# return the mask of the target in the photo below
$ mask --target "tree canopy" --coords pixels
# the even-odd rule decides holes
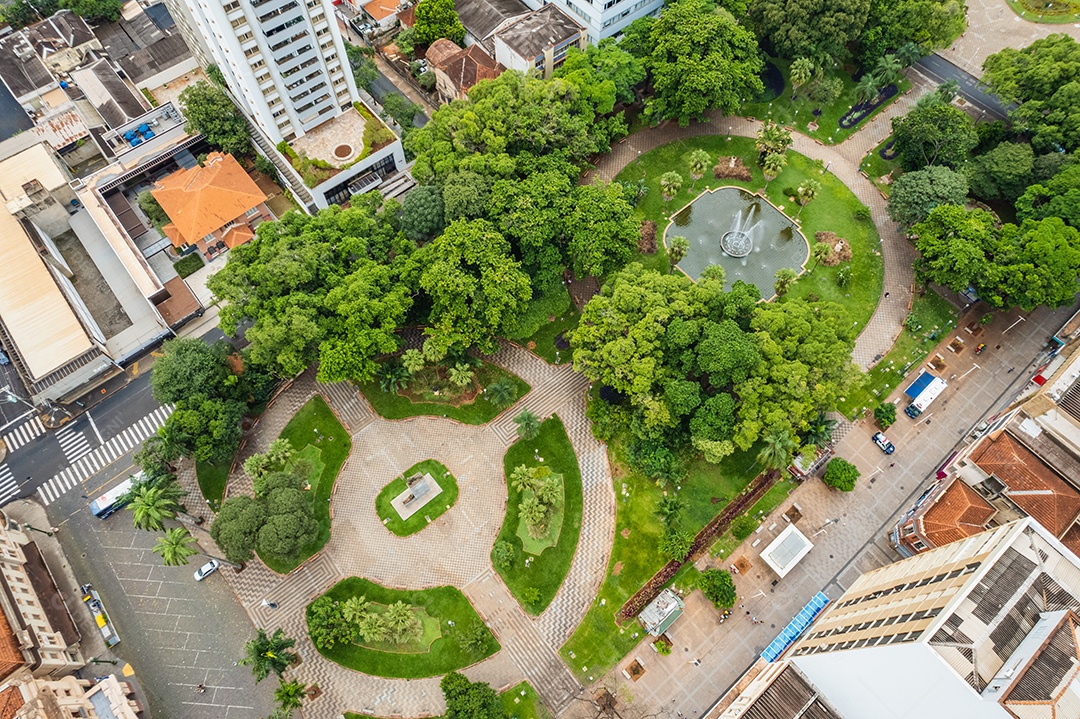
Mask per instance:
[[[903,173],[895,181],[890,190],[887,209],[891,219],[902,224],[911,225],[924,220],[932,209],[940,205],[962,205],[967,197],[968,185],[965,175],[942,166],[928,166],[922,170]]]
[[[1007,103],[1015,103],[1019,106],[1009,113],[1014,128],[1028,135],[1036,152],[1071,151],[1080,148],[1080,43],[1065,34],[1055,34],[1036,41],[1024,49],[1007,48],[986,58],[983,64],[983,81],[990,91]]]
[[[909,42],[914,43],[924,52],[949,46],[966,28],[965,3],[959,0],[870,0],[867,23],[859,39],[858,57],[864,67],[870,66],[888,52],[897,50]]]
[[[703,120],[707,111],[717,109],[729,114],[735,112],[747,100],[755,97],[764,91],[760,76],[763,65],[753,33],[739,25],[732,15],[708,0],[677,0],[665,7],[650,27],[649,52],[644,61],[651,74],[654,96],[647,101],[646,112],[656,121],[675,119],[684,127],[693,119]]]
[[[965,160],[969,151],[977,144],[978,139],[972,118],[962,110],[941,101],[914,107],[904,118],[894,118],[892,122],[895,139],[895,149],[905,170],[918,170],[930,165],[943,165],[955,168],[960,166]]]
[[[749,6],[750,19],[760,37],[771,45],[776,54],[789,59],[803,57],[812,59],[818,66],[829,66],[849,56],[847,45],[860,36],[869,16],[870,0],[753,0]]]
[[[635,99],[635,88],[645,79],[646,72],[642,61],[622,48],[613,38],[603,38],[597,45],[589,44],[584,51],[574,47],[570,48],[562,65],[555,71],[555,75],[577,85],[600,114],[610,114],[617,102],[628,103]]]
[[[208,143],[229,154],[240,156],[250,154],[250,136],[244,116],[231,100],[224,90],[211,83],[201,81],[185,88],[180,94],[178,99],[187,122],[187,131],[194,133],[200,133],[204,135]]]
[[[471,682],[460,673],[452,672],[443,677],[440,683],[447,707],[446,719],[504,719],[505,715],[499,695],[485,682]]]
[[[459,19],[453,0],[419,0],[415,8],[415,21],[416,43],[423,45],[427,45],[442,37],[460,45],[463,41],[465,36],[465,29]]]
[[[844,492],[850,492],[854,490],[860,473],[855,465],[842,458],[836,457],[829,462],[823,477],[824,484]]]
[[[1044,183],[1037,183],[1029,186],[1016,202],[1018,218],[1022,221],[1030,219],[1038,220],[1050,217],[1059,217],[1072,227],[1080,228],[1080,164],[1069,164]]]

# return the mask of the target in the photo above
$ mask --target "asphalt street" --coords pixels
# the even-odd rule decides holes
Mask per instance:
[[[1009,108],[1004,105],[997,97],[985,91],[981,86],[977,77],[965,71],[939,55],[930,53],[915,64],[915,69],[933,81],[940,84],[952,79],[957,82],[960,96],[992,118],[1005,119]]]
[[[256,686],[249,667],[235,664],[255,631],[244,609],[236,602],[224,578],[216,573],[197,583],[192,574],[207,558],[196,554],[187,566],[165,567],[152,549],[159,534],[134,529],[129,511],[121,511],[104,520],[92,516],[81,494],[72,492],[57,498],[46,510],[67,555],[71,568],[80,583],[91,583],[99,593],[121,641],[111,652],[134,669],[149,703],[149,715],[159,719],[254,719],[268,715],[273,707],[272,692],[276,683],[270,679]],[[110,466],[86,479],[85,486],[90,497],[116,484],[133,471],[130,452]],[[196,691],[201,683],[207,691]]]

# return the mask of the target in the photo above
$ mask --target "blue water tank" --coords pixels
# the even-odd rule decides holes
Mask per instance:
[[[65,81],[61,80],[60,83],[60,87],[63,89],[67,89],[69,84]]]

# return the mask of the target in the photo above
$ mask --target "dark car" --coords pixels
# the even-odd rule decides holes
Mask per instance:
[[[890,455],[894,453],[895,447],[882,432],[876,432],[872,438],[874,442],[885,454]]]

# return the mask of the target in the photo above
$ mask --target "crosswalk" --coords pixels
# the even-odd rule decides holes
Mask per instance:
[[[81,458],[92,451],[92,447],[81,429],[76,429],[76,425],[67,425],[56,432],[56,437],[61,446],[68,463],[74,464]]]
[[[19,491],[19,487],[11,470],[6,463],[0,464],[0,505],[4,504],[16,495]]]
[[[49,505],[59,497],[80,484],[85,478],[90,476],[139,445],[162,426],[174,408],[171,404],[157,409],[95,449],[83,454],[67,468],[39,487],[37,491],[38,497],[45,505]],[[0,497],[4,496],[3,482],[0,477]]]
[[[36,416],[16,427],[2,436],[9,452],[13,451],[25,445],[45,432],[45,428],[39,418]]]

